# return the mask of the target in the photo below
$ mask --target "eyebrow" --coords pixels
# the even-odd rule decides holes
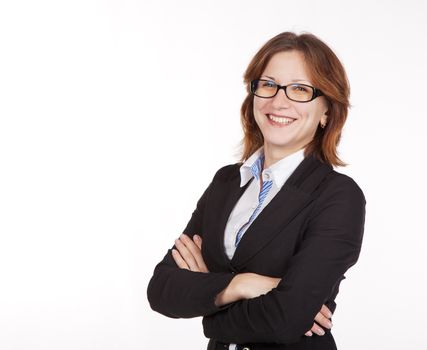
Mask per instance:
[[[294,79],[290,81],[293,82],[300,82],[298,81],[308,82],[308,80],[302,79]],[[270,79],[275,80],[275,79],[276,78],[272,77],[266,75],[262,75],[265,77]]]

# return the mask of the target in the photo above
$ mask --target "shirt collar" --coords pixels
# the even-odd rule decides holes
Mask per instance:
[[[261,174],[269,174],[278,188],[281,188],[285,182],[301,162],[304,158],[304,149],[299,150],[281,159],[262,172],[265,157],[264,154],[264,147],[262,146],[254,152],[242,165],[240,169],[241,180],[240,187],[242,187],[254,177],[258,181]]]

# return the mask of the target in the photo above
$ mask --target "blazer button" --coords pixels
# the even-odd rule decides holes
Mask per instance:
[[[245,347],[241,350],[250,350],[250,348],[249,347]]]

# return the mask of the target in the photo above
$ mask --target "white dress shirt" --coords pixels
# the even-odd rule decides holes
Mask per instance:
[[[236,236],[240,228],[249,221],[249,219],[257,207],[259,203],[258,199],[261,187],[260,182],[254,179],[236,204],[228,219],[225,230],[224,243],[227,256],[231,260],[236,249],[235,244]],[[272,165],[268,168],[262,171],[262,181],[272,180],[273,184],[256,215],[255,219],[278,192],[289,177],[294,171],[304,158],[304,148],[283,158]],[[240,168],[240,172],[241,180],[240,187],[242,187],[253,178],[251,167],[256,160],[263,154],[263,145],[246,160]]]
[[[227,222],[224,235],[224,246],[226,254],[231,261],[236,248],[235,244],[237,233],[243,225],[247,224],[251,216],[259,204],[259,196],[261,188],[260,181],[254,179],[237,202],[230,215]],[[273,184],[256,215],[254,220],[275,196],[289,177],[299,165],[304,158],[304,148],[283,158],[262,171],[262,181],[272,180]],[[241,180],[240,187],[244,186],[254,177],[251,168],[257,159],[264,154],[264,147],[262,146],[245,161],[240,168],[240,172]],[[235,344],[230,344],[229,350],[235,350]]]

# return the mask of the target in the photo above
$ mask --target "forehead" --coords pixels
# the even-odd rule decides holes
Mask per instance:
[[[302,80],[309,81],[310,79],[304,57],[302,53],[295,50],[289,51],[279,52],[273,55],[268,62],[266,67],[263,72],[263,76],[264,75],[272,77],[277,81],[282,82],[286,82],[292,80]]]

